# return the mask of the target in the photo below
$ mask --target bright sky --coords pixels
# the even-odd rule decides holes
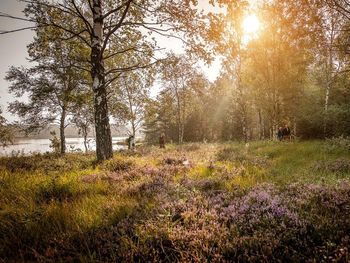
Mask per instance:
[[[3,111],[3,115],[10,121],[12,121],[16,118],[6,111],[9,102],[13,101],[14,97],[8,93],[8,84],[4,79],[6,73],[11,66],[22,66],[29,67],[30,65],[27,58],[28,56],[26,47],[32,40],[34,35],[32,31],[27,30],[9,34],[0,35],[0,106]],[[22,11],[25,5],[17,0],[0,0],[0,12],[7,13],[16,16],[23,16]],[[9,19],[0,17],[0,30],[14,29],[28,26],[28,23],[22,21]],[[215,61],[210,68],[202,65],[203,70],[210,80],[215,80],[219,72],[219,61]],[[160,40],[160,45],[164,47],[169,47],[178,51],[181,44],[173,39],[169,40],[165,39]],[[199,7],[208,9],[207,0],[199,0]],[[154,90],[157,90],[156,86]]]
[[[10,113],[6,112],[8,102],[13,101],[12,95],[8,94],[7,87],[8,89],[8,83],[4,79],[5,76],[10,66],[28,66],[29,62],[26,60],[27,54],[26,47],[31,41],[33,37],[33,32],[28,30],[10,34],[0,35],[0,106],[3,111],[5,117],[9,120],[14,120]],[[24,8],[24,4],[16,1],[17,0],[0,0],[0,11],[3,12],[12,14],[16,16],[24,16],[21,12]],[[0,17],[0,30],[12,29],[19,28],[26,26],[26,22],[14,20],[5,19]]]

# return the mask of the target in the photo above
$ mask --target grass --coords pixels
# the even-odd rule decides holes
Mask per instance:
[[[0,158],[0,261],[29,262],[86,262],[191,261],[195,262],[212,261],[281,261],[332,261],[345,262],[349,260],[350,200],[350,149],[346,140],[330,140],[287,143],[263,141],[244,143],[170,145],[166,150],[150,147],[139,148],[134,152],[123,151],[116,153],[113,159],[96,166],[93,155],[69,154],[65,156],[43,155]]]

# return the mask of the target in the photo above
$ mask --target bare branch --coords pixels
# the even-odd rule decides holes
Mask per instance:
[[[129,51],[136,50],[136,46],[134,46],[129,48],[116,52],[115,52],[111,54],[110,54],[103,58],[104,60],[105,58],[105,60],[110,58],[116,55],[125,53]]]
[[[81,19],[87,27],[89,31],[90,34],[92,34],[93,30],[92,26],[89,22],[83,15],[78,7],[75,2],[75,0],[70,0],[74,7],[79,18],[81,18]]]
[[[144,65],[137,64],[129,67],[118,68],[112,69],[106,72],[105,75],[108,75],[113,73],[126,72],[141,69],[147,68],[153,66],[153,65],[165,60],[166,59],[159,59],[151,63]]]
[[[104,19],[108,17],[110,15],[121,10],[123,7],[131,3],[133,1],[131,0],[132,1],[127,1],[114,9],[111,10],[102,16],[102,19]]]
[[[2,35],[11,33],[27,30],[34,29],[38,28],[35,26],[31,26],[33,27],[28,27],[12,30],[0,31],[0,35]]]
[[[37,22],[34,20],[28,19],[15,16],[2,12],[0,12],[0,17],[10,18],[11,19],[24,21],[29,22]]]
[[[91,47],[91,45],[85,38],[80,35],[84,32],[86,31],[84,30],[81,32],[77,33],[69,29],[57,24],[52,21],[49,22],[51,23],[46,25],[49,26],[53,26],[57,28],[61,29],[71,34],[72,34],[72,38],[76,37],[83,41],[86,44],[90,47]]]
[[[130,5],[133,0],[128,0],[127,4],[126,5],[123,13],[119,21],[116,26],[112,29],[106,34],[105,38],[101,51],[101,57],[105,49],[108,43],[110,36],[119,29],[123,22],[127,14],[130,7]]]
[[[105,82],[105,86],[107,87],[113,82],[119,78],[123,73],[123,72],[120,73],[116,75],[116,76]]]

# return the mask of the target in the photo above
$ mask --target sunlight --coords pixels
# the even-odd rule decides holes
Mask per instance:
[[[254,14],[250,14],[244,18],[243,25],[243,29],[246,35],[247,34],[252,34],[256,33],[259,29],[260,27],[260,23],[256,15]]]

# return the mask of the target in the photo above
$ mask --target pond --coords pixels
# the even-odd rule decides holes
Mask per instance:
[[[6,156],[22,154],[25,155],[29,155],[35,153],[42,153],[51,152],[54,150],[50,146],[50,139],[15,139],[14,144],[6,147],[0,147],[0,156]],[[84,138],[66,138],[66,148],[67,152],[72,152],[83,151],[85,150],[84,145]],[[113,150],[123,149],[126,146],[120,145],[120,142],[126,141],[126,137],[112,137]],[[88,138],[88,147],[89,151],[94,151],[96,148],[95,138]]]

